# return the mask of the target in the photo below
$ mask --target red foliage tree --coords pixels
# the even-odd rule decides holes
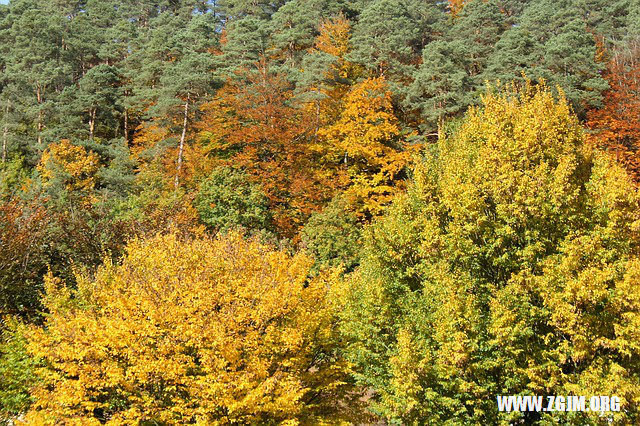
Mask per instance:
[[[39,297],[42,290],[42,275],[46,272],[48,260],[46,256],[47,239],[46,229],[49,219],[43,206],[36,202],[28,204],[14,199],[0,204],[0,316],[9,314],[27,317],[32,317],[36,315],[39,308]]]
[[[596,145],[610,152],[625,166],[636,182],[640,182],[640,43],[636,43],[627,52],[618,52],[612,55],[606,73],[610,88],[605,94],[603,105],[601,109],[591,111],[588,115],[587,127],[592,131],[590,138]]]
[[[339,185],[340,177],[323,165],[324,148],[315,136],[314,124],[304,108],[298,108],[295,104],[292,91],[284,78],[269,72],[263,63],[258,72],[249,73],[234,81],[229,81],[214,100],[203,106],[204,115],[199,124],[201,141],[218,164],[243,169],[254,180],[260,183],[270,202],[276,226],[282,235],[292,237],[310,214],[321,207],[333,194]]]

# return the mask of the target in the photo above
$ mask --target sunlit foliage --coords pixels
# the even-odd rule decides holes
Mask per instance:
[[[471,110],[455,135],[440,140],[417,166],[407,195],[398,197],[386,215],[367,232],[361,269],[354,275],[344,315],[343,331],[351,340],[349,351],[360,383],[376,390],[372,406],[389,418],[410,424],[427,418],[437,423],[470,421],[484,424],[545,420],[553,413],[498,413],[495,395],[572,395],[615,394],[622,398],[624,409],[612,417],[623,423],[637,423],[640,392],[640,360],[634,323],[640,322],[638,266],[640,262],[639,197],[625,172],[605,156],[584,145],[582,128],[563,97],[556,101],[550,91],[529,87],[484,95],[482,107]],[[575,422],[597,421],[597,415],[566,413]]]
[[[333,308],[326,289],[336,277],[328,272],[309,280],[310,259],[301,254],[292,256],[232,233],[223,238],[182,241],[175,234],[131,242],[121,266],[107,262],[94,277],[78,276],[77,290],[70,290],[52,276],[47,277],[45,303],[49,312],[43,329],[33,328],[29,335],[29,350],[41,363],[37,373],[42,382],[33,392],[35,402],[26,419],[33,423],[119,424],[132,422],[189,423],[221,423],[281,421],[292,423],[303,421],[315,423],[323,418],[335,420],[350,414],[347,403],[355,397],[345,372],[346,364],[337,351]]]

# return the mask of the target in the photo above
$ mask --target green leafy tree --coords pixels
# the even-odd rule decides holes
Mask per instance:
[[[102,64],[90,68],[79,80],[76,85],[67,87],[61,96],[61,101],[68,103],[63,107],[69,118],[59,125],[59,133],[61,137],[76,136],[83,139],[93,140],[96,134],[110,136],[115,135],[115,131],[119,126],[121,96],[119,71],[116,67]]]
[[[612,421],[629,424],[638,422],[640,389],[640,348],[634,326],[640,319],[640,270],[639,197],[626,172],[607,157],[584,144],[581,126],[564,98],[556,101],[545,88],[527,88],[484,96],[482,106],[471,110],[455,135],[440,140],[416,167],[412,186],[365,235],[362,265],[352,280],[345,310],[343,330],[351,342],[348,350],[360,383],[373,389],[372,408],[394,422],[477,423],[481,424],[553,422],[551,413],[501,413],[497,411],[496,395],[620,395],[623,409],[612,415]],[[567,421],[581,424],[602,421],[596,413],[567,413]]]
[[[589,31],[593,32],[595,36],[604,42],[605,47],[609,48],[619,45],[623,42],[627,28],[627,20],[630,13],[633,9],[633,4],[635,0],[574,0],[573,3],[579,11],[583,18]]]
[[[240,171],[229,168],[216,168],[202,184],[195,200],[195,206],[198,211],[201,221],[209,228],[215,231],[224,232],[237,227],[241,227],[248,231],[257,231],[268,230],[272,228],[271,217],[269,210],[269,201],[258,184],[251,182],[246,174]]]
[[[13,100],[12,107],[21,122],[27,125],[29,129],[24,129],[24,136],[32,137],[37,143],[28,145],[31,154],[43,149],[50,123],[54,116],[52,109],[61,88],[68,81],[71,69],[66,61],[59,61],[63,55],[63,42],[64,22],[61,15],[52,4],[30,0],[18,0],[11,2],[2,26],[2,53],[5,63],[5,74],[10,77],[9,84]]]
[[[348,208],[350,204],[340,197],[335,197],[321,212],[313,213],[301,231],[301,237],[302,245],[315,260],[313,271],[316,273],[321,270],[338,267],[343,268],[344,272],[351,272],[358,265],[359,260],[362,226],[356,214]]]
[[[0,331],[0,421],[7,424],[14,420],[20,415],[26,412],[32,401],[29,390],[35,384],[35,361],[27,354],[27,340],[23,332],[23,327],[14,318],[3,322],[3,327]]]
[[[283,5],[272,17],[271,23],[274,55],[289,66],[295,67],[299,65],[307,50],[312,47],[318,34],[318,27],[322,17],[330,13],[330,2],[326,0],[292,0]],[[338,10],[333,11],[337,14]]]

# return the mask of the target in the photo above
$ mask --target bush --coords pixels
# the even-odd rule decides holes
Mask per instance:
[[[350,415],[346,407],[357,407],[358,395],[349,384],[345,361],[339,356],[334,324],[334,309],[327,291],[336,276],[327,273],[309,281],[310,259],[302,255],[291,256],[254,241],[247,241],[234,232],[224,237],[182,241],[174,234],[131,242],[121,266],[106,263],[93,278],[77,276],[77,290],[70,290],[51,276],[47,277],[44,303],[50,313],[43,328],[33,328],[29,336],[29,350],[44,366],[37,371],[42,382],[33,391],[35,402],[26,420],[37,424],[74,422],[83,424],[143,422],[164,423],[259,423],[295,420],[316,423],[324,419],[341,419]]]

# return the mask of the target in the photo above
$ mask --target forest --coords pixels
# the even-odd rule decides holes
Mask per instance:
[[[0,8],[0,424],[68,425],[277,424],[541,424],[640,424],[640,0],[10,0]],[[502,412],[495,403],[497,395],[617,395],[622,408],[615,412]]]

